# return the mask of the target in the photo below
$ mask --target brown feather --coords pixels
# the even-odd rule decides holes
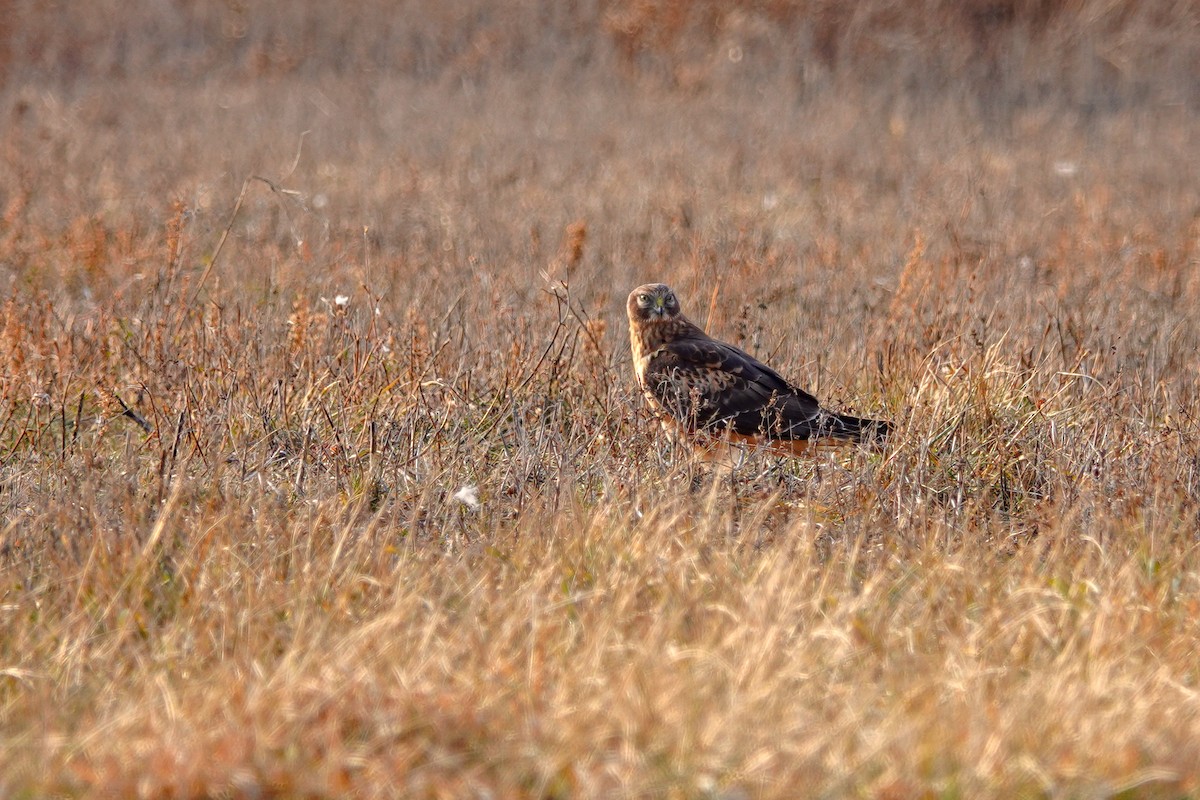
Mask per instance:
[[[664,284],[647,284],[632,291],[627,302],[631,347],[636,379],[654,413],[672,433],[682,433],[701,446],[753,445],[781,455],[798,455],[829,444],[883,440],[890,427],[889,423],[836,414],[820,407],[815,397],[794,386],[765,365],[734,346],[715,340],[683,315],[673,292]]]

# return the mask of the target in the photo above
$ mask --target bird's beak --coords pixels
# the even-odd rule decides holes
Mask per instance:
[[[652,312],[659,316],[665,315],[665,299],[662,295],[654,297],[654,303],[652,308]]]

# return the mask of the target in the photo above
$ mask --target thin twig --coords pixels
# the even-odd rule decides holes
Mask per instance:
[[[218,242],[217,246],[191,297],[190,305],[195,304],[209,276],[216,264],[243,203],[247,191],[251,181],[260,181],[265,184],[276,194],[291,196],[300,196],[298,191],[281,189],[273,181],[258,175],[252,175],[245,179],[235,202],[234,208]],[[292,230],[293,237],[298,244],[302,243],[297,233],[285,206],[280,203],[285,215]],[[298,162],[299,156],[299,150],[296,157]]]
[[[115,399],[122,409],[120,416],[128,417],[141,427],[147,434],[153,433],[153,428],[147,420],[135,410],[126,404],[124,400],[119,396],[115,390],[109,388],[108,392],[111,397]]]

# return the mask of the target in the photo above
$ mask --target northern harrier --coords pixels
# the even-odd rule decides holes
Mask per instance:
[[[789,383],[774,370],[732,345],[713,339],[683,315],[675,293],[665,284],[646,284],[635,289],[628,297],[627,305],[634,367],[638,383],[658,417],[703,444],[718,444],[724,440],[761,447],[776,454],[798,455],[814,446],[847,442],[881,441],[890,431],[890,423],[838,414],[821,408],[816,398]]]

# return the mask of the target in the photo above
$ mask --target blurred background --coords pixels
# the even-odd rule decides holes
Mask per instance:
[[[763,298],[796,292],[797,282],[848,279],[845,292],[810,297],[812,313],[878,302],[893,289],[919,238],[925,259],[1020,274],[1030,287],[1071,254],[1112,271],[1139,269],[1137,239],[1152,232],[1179,246],[1165,261],[1185,264],[1195,244],[1200,51],[1200,9],[1188,2],[1116,0],[870,0],[853,4],[819,0],[548,0],[354,3],[145,0],[80,3],[7,1],[0,10],[3,137],[0,290],[43,289],[77,298],[118,289],[150,268],[147,244],[174,218],[180,227],[182,264],[203,269],[248,177],[258,175],[276,185],[251,184],[221,259],[274,287],[292,277],[327,295],[367,281],[380,292],[454,293],[465,268],[505,298],[526,298],[545,278],[568,279],[594,304],[619,311],[627,287],[653,277],[678,282],[687,296],[728,273],[747,276]],[[88,272],[67,268],[82,253]]]

